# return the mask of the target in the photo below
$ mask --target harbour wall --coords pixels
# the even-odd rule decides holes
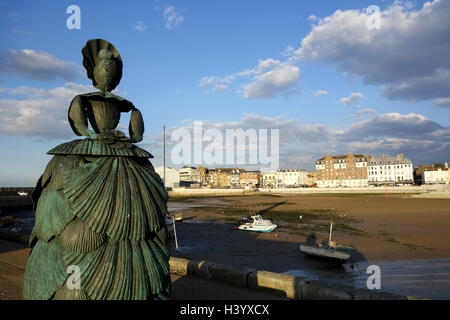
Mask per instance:
[[[30,197],[28,196],[0,196],[0,215],[15,211],[21,210],[32,209],[32,201]]]
[[[5,213],[16,210],[27,209],[32,209],[32,201],[30,196],[34,189],[33,187],[0,187],[0,214]],[[22,196],[18,195],[18,192],[27,192],[29,196]]]
[[[415,300],[414,297],[399,295],[385,292],[359,288],[315,280],[284,274],[244,267],[228,265],[203,261],[195,261],[187,259],[175,257],[170,257],[170,272],[182,276],[192,276],[214,280],[252,289],[256,289],[267,290],[281,294],[290,299],[315,300]]]

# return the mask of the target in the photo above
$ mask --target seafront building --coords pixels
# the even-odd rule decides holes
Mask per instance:
[[[413,170],[413,164],[411,160],[405,158],[403,154],[400,154],[395,157],[387,157],[383,154],[381,158],[370,158],[367,162],[368,181],[369,185],[405,185],[414,183]]]
[[[239,168],[219,168],[209,169],[205,167],[194,167],[184,166],[178,170],[171,168],[166,168],[166,187],[198,187],[205,186],[215,188],[275,188],[326,187],[363,187],[371,185],[396,185],[444,183],[450,184],[450,173],[447,162],[443,168],[442,163],[438,169],[433,166],[422,166],[413,170],[413,162],[400,154],[394,157],[388,157],[384,155],[380,158],[376,158],[369,155],[350,153],[346,155],[328,155],[316,160],[316,171],[312,172],[301,169],[281,169],[269,172],[252,171]],[[163,177],[163,167],[159,167],[155,170]]]
[[[317,172],[315,171],[313,172],[308,172],[307,176],[308,180],[308,186],[313,187],[317,187]]]
[[[240,173],[246,170],[235,168],[231,171],[231,187],[234,188],[240,188]]]
[[[446,162],[444,167],[425,167],[421,172],[422,179],[421,179],[423,184],[450,184],[450,172],[449,167],[447,162]]]
[[[314,177],[314,173],[307,171],[303,169],[279,169],[278,171],[266,172],[262,174],[261,186],[264,188],[291,188],[308,187],[313,186],[315,182]]]
[[[264,172],[266,173],[262,173],[262,180],[261,184],[263,188],[279,188],[279,184],[278,183],[279,179],[278,176],[278,172]]]
[[[317,187],[357,187],[368,186],[367,162],[372,157],[368,155],[348,153],[348,155],[338,155],[334,156],[328,155],[319,159],[316,161],[317,183]]]
[[[240,173],[245,172],[245,170],[237,168],[216,168],[214,169],[206,169],[203,181],[203,183],[211,187],[224,188],[240,188]]]
[[[185,166],[181,168],[180,167],[179,172],[180,186],[190,186],[193,184],[199,184],[202,182],[201,181],[198,169],[195,167]]]
[[[288,188],[295,187],[305,187],[310,185],[309,176],[308,178],[309,173],[308,171],[301,169],[292,169],[294,170],[286,169],[279,169],[278,172],[280,183],[279,182],[280,187]]]
[[[260,186],[260,180],[261,172],[259,171],[244,171],[239,173],[240,184],[241,188],[256,188]]]
[[[232,187],[231,186],[231,171],[234,169],[226,168],[218,168],[214,169],[208,170],[208,184],[213,187],[226,188]]]
[[[164,179],[164,168],[165,167],[161,166],[155,168],[156,173],[158,173],[164,182],[165,187],[171,187],[169,188],[179,187],[180,185],[180,176],[178,170],[174,169],[175,168],[166,167],[165,172],[165,182]]]

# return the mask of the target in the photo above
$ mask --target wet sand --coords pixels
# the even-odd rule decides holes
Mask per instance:
[[[382,269],[382,289],[401,294],[438,299],[450,299],[450,274],[445,271],[450,262],[450,199],[433,199],[413,198],[403,195],[354,195],[304,195],[262,195],[183,199],[177,203],[176,198],[169,201],[169,207],[175,208],[171,213],[179,212],[177,208],[183,207],[184,222],[176,224],[179,251],[175,250],[175,244],[172,238],[171,245],[172,255],[197,260],[204,260],[236,265],[241,265],[276,272],[283,272],[364,287],[367,277],[366,266],[377,263]],[[299,250],[299,243],[305,242],[307,236],[310,232],[311,226],[304,232],[307,226],[300,221],[294,224],[298,231],[284,224],[272,233],[256,233],[237,230],[237,216],[225,216],[221,211],[226,212],[230,207],[241,208],[258,209],[263,218],[270,212],[275,218],[278,213],[329,210],[339,216],[345,215],[346,224],[362,232],[357,234],[344,230],[334,229],[333,240],[340,244],[352,245],[357,251],[344,265],[338,265],[304,255]],[[316,232],[319,242],[328,239],[327,230],[320,230]],[[440,274],[435,274],[436,270],[441,270]],[[198,206],[205,206],[201,211]]]
[[[240,196],[205,198],[197,197],[187,201],[184,205],[205,205],[209,208],[232,207],[258,209],[263,216],[269,212],[274,216],[279,212],[289,212],[317,210],[328,210],[349,219],[348,225],[363,232],[360,234],[351,234],[335,228],[333,234],[333,239],[338,243],[350,245],[359,250],[355,258],[360,261],[371,260],[392,260],[450,258],[450,199],[422,199],[399,195],[364,195],[271,195]],[[219,249],[223,245],[233,247],[233,243],[237,241],[252,252],[253,242],[257,248],[263,243],[275,253],[298,249],[299,242],[304,242],[309,231],[301,233],[303,225],[300,219],[293,229],[290,223],[290,229],[281,227],[275,233],[242,235],[243,231],[236,231],[237,216],[225,216],[213,210],[198,210],[194,208],[182,211],[187,223],[180,225],[180,232],[185,232],[186,240],[197,238],[190,232],[204,234],[202,240],[214,239]],[[194,221],[204,221],[228,223],[222,226],[188,225]],[[328,238],[327,230],[319,230],[315,232],[320,241]],[[297,227],[299,232],[294,232]]]

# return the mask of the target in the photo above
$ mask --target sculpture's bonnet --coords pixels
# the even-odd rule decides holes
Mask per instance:
[[[117,76],[112,80],[111,85],[111,91],[119,84],[122,76],[122,69],[123,65],[121,57],[119,53],[115,47],[109,42],[105,40],[101,39],[93,39],[88,41],[82,50],[83,60],[83,65],[86,69],[88,78],[91,79],[94,86],[97,87],[97,84],[94,75],[94,70],[96,65],[99,61],[99,54],[102,49],[105,49],[112,53],[112,59],[118,64],[119,68],[119,72]]]

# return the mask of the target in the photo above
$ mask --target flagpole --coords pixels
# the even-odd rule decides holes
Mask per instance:
[[[176,222],[175,222],[176,220],[174,215],[173,220],[174,234],[175,240],[176,250],[179,251],[177,237],[176,226]]]

